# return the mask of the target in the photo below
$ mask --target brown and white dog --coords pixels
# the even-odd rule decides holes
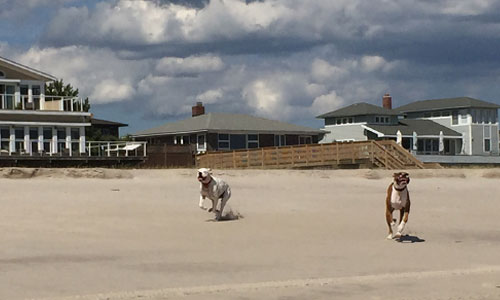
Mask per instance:
[[[231,190],[229,186],[226,182],[219,178],[212,176],[211,169],[205,168],[198,169],[198,174],[197,178],[200,183],[200,195],[199,208],[206,210],[203,204],[206,197],[212,201],[212,207],[208,209],[208,212],[215,212],[215,218],[217,221],[221,220],[222,213],[225,206],[227,202],[231,196]],[[220,205],[220,209],[217,209],[219,199],[221,200]]]
[[[393,173],[393,182],[389,186],[387,190],[386,205],[386,219],[389,231],[389,234],[386,239],[400,238],[407,222],[411,204],[410,199],[409,192],[407,186],[410,181],[409,174],[405,172]],[[395,225],[393,217],[393,210],[400,210],[400,217],[399,224],[397,228],[397,233],[393,236],[392,226]]]

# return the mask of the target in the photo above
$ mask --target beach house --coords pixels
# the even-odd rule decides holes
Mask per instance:
[[[71,97],[49,96],[45,94],[45,84],[57,79],[53,76],[0,56],[0,155],[54,155],[59,154],[78,155],[86,152],[85,128],[91,125],[90,121],[91,113],[83,111],[83,102],[81,98]]]
[[[205,107],[199,101],[192,109],[192,117],[180,121],[167,123],[161,126],[131,134],[135,141],[146,141],[152,145],[164,144],[169,145],[192,145],[194,151],[199,152],[226,150],[249,149],[254,148],[318,143],[323,136],[324,132],[320,130],[303,126],[242,114],[222,113],[205,113]]]
[[[397,141],[405,148],[417,155],[458,155],[481,156],[499,156],[498,139],[498,105],[480,100],[466,97],[439,99],[416,101],[394,109],[392,107],[392,97],[387,93],[382,100],[382,107],[366,103],[358,103],[330,112],[321,115],[317,117],[325,120],[324,130],[328,132],[320,142],[325,143],[339,141],[350,141],[392,139]]]

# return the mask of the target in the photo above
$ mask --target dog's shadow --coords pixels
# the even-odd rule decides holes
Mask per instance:
[[[417,236],[408,235],[404,235],[397,239],[394,240],[401,243],[416,243],[425,242],[425,239],[422,239]]]
[[[243,218],[243,214],[242,216],[240,213],[230,210],[230,211],[221,216],[222,217],[218,220],[214,218],[215,219],[211,219],[205,221],[207,222],[218,222],[235,221]]]

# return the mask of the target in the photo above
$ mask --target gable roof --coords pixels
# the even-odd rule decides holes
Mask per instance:
[[[400,120],[398,125],[371,125],[373,124],[364,125],[365,128],[370,128],[385,135],[395,136],[400,129],[402,135],[413,135],[414,130],[418,135],[432,135],[437,136],[441,130],[445,136],[452,136],[461,137],[462,134],[442,125],[430,120],[417,119],[403,119],[405,120]]]
[[[326,113],[316,117],[316,118],[339,117],[344,117],[364,115],[398,115],[398,113],[393,110],[390,110],[383,107],[370,104],[368,103],[363,102],[359,103],[356,103],[340,109]]]
[[[53,81],[57,80],[57,78],[51,75],[35,69],[29,67],[13,61],[0,56],[0,67],[3,66],[5,67],[14,69],[19,72],[33,77],[39,80],[47,82],[48,81]]]
[[[394,109],[396,111],[400,113],[413,112],[447,109],[472,108],[491,108],[496,109],[500,108],[500,106],[496,104],[472,98],[468,97],[459,97],[457,98],[446,98],[440,99],[422,100],[413,102],[399,107]]]
[[[232,131],[234,132],[239,131],[266,132],[273,133],[318,134],[324,133],[323,131],[308,127],[292,124],[241,114],[217,113],[210,113],[175,122],[165,124],[161,126],[132,134],[132,136],[143,136],[154,135],[171,134],[190,133],[208,131]]]

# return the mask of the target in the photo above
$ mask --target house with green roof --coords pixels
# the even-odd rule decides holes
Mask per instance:
[[[387,93],[383,98],[383,106],[378,106],[366,103],[357,103],[316,117],[325,119],[325,125],[324,130],[328,132],[321,142],[370,140],[389,139],[399,140],[402,146],[415,154],[424,155],[456,155],[499,156],[498,117],[497,110],[500,106],[495,104],[467,97],[427,100],[413,102],[392,110],[392,97]]]
[[[245,149],[264,147],[319,143],[325,132],[317,129],[243,114],[219,113],[205,113],[205,107],[199,101],[192,109],[192,117],[181,121],[167,123],[158,127],[149,129],[132,134],[133,139],[139,141],[146,141],[152,145],[158,144],[175,145],[192,145],[196,152]]]

